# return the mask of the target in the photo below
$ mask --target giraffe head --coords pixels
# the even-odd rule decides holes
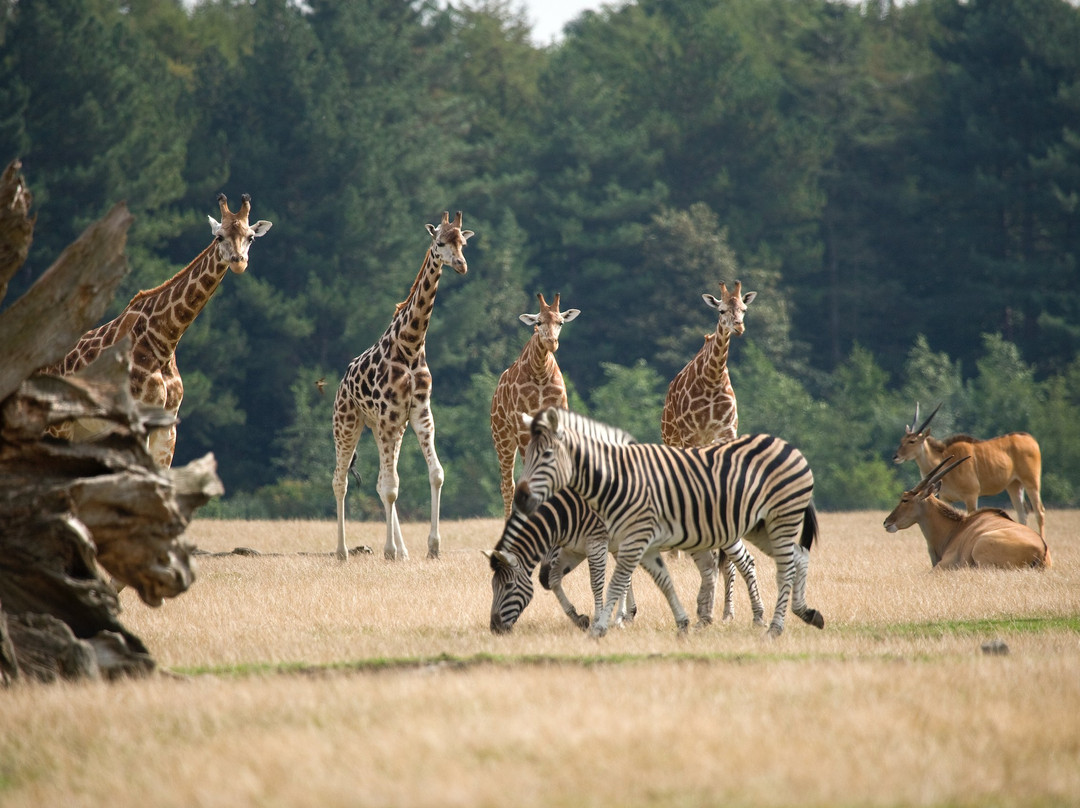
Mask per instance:
[[[468,266],[463,254],[463,250],[468,238],[474,235],[473,231],[461,229],[462,212],[458,210],[454,221],[450,223],[448,211],[444,211],[442,221],[438,227],[431,224],[426,225],[427,230],[431,236],[433,241],[430,251],[433,259],[438,265],[448,264],[459,274],[467,274]]]
[[[559,348],[559,338],[562,325],[575,319],[581,312],[577,309],[570,309],[563,312],[559,312],[560,293],[556,293],[553,304],[549,307],[542,293],[538,293],[537,297],[540,304],[540,310],[538,314],[523,314],[518,317],[526,325],[533,326],[542,347],[549,352],[554,353]]]
[[[215,237],[218,260],[223,263],[227,263],[233,272],[239,274],[245,272],[248,261],[248,252],[254,239],[267,233],[273,224],[269,221],[259,220],[253,226],[249,226],[248,219],[250,212],[250,195],[246,194],[242,195],[242,205],[235,214],[229,210],[226,196],[219,192],[218,199],[220,208],[221,222],[216,221],[213,217],[208,216],[213,236]]]
[[[706,293],[702,295],[705,303],[719,312],[718,330],[741,335],[745,332],[744,317],[748,305],[755,298],[757,293],[753,291],[743,294],[741,290],[741,281],[736,281],[734,288],[729,293],[724,282],[720,282],[721,298]]]

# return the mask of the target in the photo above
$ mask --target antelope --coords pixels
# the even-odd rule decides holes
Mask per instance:
[[[1043,538],[1031,528],[1013,521],[1005,511],[997,508],[986,508],[965,514],[937,498],[944,476],[972,457],[968,455],[955,460],[951,454],[929,472],[914,489],[903,493],[897,506],[884,521],[885,530],[891,534],[917,523],[924,534],[933,568],[949,569],[976,566],[1007,568],[1051,568],[1050,552]]]
[[[905,426],[905,433],[893,457],[894,463],[899,464],[914,458],[922,475],[927,475],[946,455],[972,457],[973,463],[957,471],[942,486],[941,498],[947,502],[963,502],[970,514],[977,509],[979,496],[991,496],[1007,490],[1019,523],[1027,525],[1027,510],[1034,510],[1040,536],[1045,537],[1045,510],[1040,496],[1041,454],[1038,442],[1027,432],[1015,432],[985,440],[976,439],[968,435],[958,434],[941,441],[931,437],[929,425],[941,404],[916,428],[919,417],[918,402],[911,427]]]

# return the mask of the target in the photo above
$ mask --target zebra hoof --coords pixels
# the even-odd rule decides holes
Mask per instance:
[[[590,625],[590,618],[585,615],[577,615],[574,619],[575,624],[581,631],[587,631]]]
[[[765,627],[766,624],[762,615],[755,615],[753,619],[753,625],[757,627]]]
[[[598,640],[606,635],[606,628],[597,626],[598,625],[593,624],[588,631],[588,635],[593,639]]]
[[[823,630],[825,622],[823,617],[820,612],[814,609],[809,609],[806,613],[800,616],[805,622],[814,627]]]

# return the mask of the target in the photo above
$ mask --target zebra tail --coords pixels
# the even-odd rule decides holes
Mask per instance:
[[[807,505],[804,514],[803,524],[800,545],[809,551],[818,533],[818,523],[814,506],[812,502]]]

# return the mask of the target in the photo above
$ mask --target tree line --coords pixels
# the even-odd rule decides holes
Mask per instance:
[[[252,217],[272,220],[275,229],[252,248],[248,273],[227,279],[179,345],[178,360],[186,382],[176,462],[214,451],[228,495],[201,513],[256,517],[332,516],[331,394],[349,361],[378,338],[416,275],[428,243],[424,225],[460,208],[469,229],[469,275],[443,277],[428,338],[439,456],[447,470],[442,509],[448,518],[499,514],[502,506],[487,413],[496,381],[529,338],[517,315],[536,310],[537,291],[583,311],[564,331],[558,356],[575,408],[656,441],[666,384],[697,350],[716,319],[699,297],[725,280],[759,292],[729,359],[743,433],[769,431],[799,445],[815,470],[819,507],[888,508],[918,474],[890,459],[918,401],[925,412],[942,402],[934,434],[1031,431],[1043,447],[1044,498],[1049,505],[1080,505],[1080,272],[1080,10],[1064,0],[872,0],[859,4],[811,0],[640,0],[582,14],[550,47],[534,44],[522,9],[508,0],[444,4],[430,0],[200,0],[1,0],[0,156],[21,158],[36,199],[36,241],[6,300],[14,301],[81,231],[122,198],[136,217],[127,245],[131,268],[109,318],[137,291],[168,279],[206,246],[217,193],[252,195]],[[402,516],[423,519],[428,506],[426,471],[415,441],[407,435],[400,464]],[[357,466],[365,482],[350,489],[350,518],[379,518],[374,440],[363,437]]]

